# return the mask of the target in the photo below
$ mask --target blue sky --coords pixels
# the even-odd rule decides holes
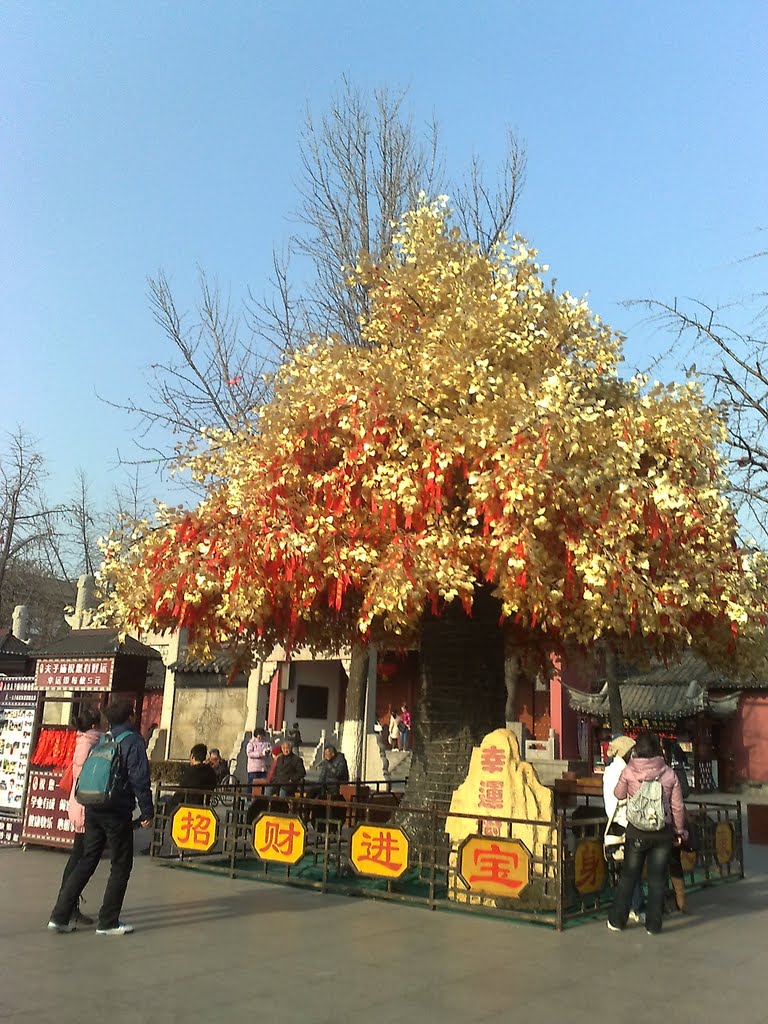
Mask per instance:
[[[218,2],[4,3],[0,11],[0,83],[4,100],[0,122],[0,303],[5,384],[0,427],[21,425],[38,438],[49,463],[51,495],[66,496],[77,466],[84,467],[101,497],[117,482],[116,451],[131,449],[131,422],[97,400],[141,397],[144,369],[167,352],[146,300],[146,277],[163,267],[183,308],[194,301],[196,266],[201,265],[237,298],[250,286],[259,294],[267,284],[272,244],[287,238],[297,200],[298,135],[306,102],[322,111],[344,72],[361,86],[408,86],[417,122],[437,114],[452,171],[460,171],[473,149],[491,165],[501,154],[505,124],[515,127],[528,148],[528,178],[516,225],[537,247],[563,289],[590,294],[594,310],[629,334],[627,364],[645,366],[671,341],[621,304],[627,298],[697,296],[721,304],[763,287],[759,264],[738,261],[766,245],[768,148],[765,5],[757,2],[504,2],[314,3]]]

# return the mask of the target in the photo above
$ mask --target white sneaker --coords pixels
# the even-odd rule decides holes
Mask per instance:
[[[105,929],[101,928],[97,928],[95,934],[98,935],[117,936],[129,934],[133,932],[134,928],[131,924],[120,921],[116,927]]]
[[[640,924],[645,922],[645,915],[634,910],[630,910],[628,917],[628,921],[634,924]]]
[[[614,925],[609,920],[606,922],[607,926],[608,930],[609,930],[613,932],[620,932],[622,929]]]
[[[77,922],[73,919],[63,925],[57,923],[52,920],[48,920],[47,929],[50,931],[58,933],[70,933],[75,931]]]

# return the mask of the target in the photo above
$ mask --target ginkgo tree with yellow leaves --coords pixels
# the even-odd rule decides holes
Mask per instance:
[[[356,267],[353,277],[369,291],[371,314],[361,328],[365,347],[350,348],[331,337],[297,352],[276,375],[273,399],[236,432],[210,431],[205,450],[186,465],[207,490],[197,509],[160,508],[156,524],[136,524],[130,536],[110,541],[103,571],[112,589],[111,612],[125,627],[186,628],[198,654],[232,642],[258,654],[277,644],[326,651],[342,646],[421,647],[423,680],[415,731],[413,778],[429,776],[430,744],[455,747],[457,772],[479,734],[501,723],[523,651],[589,649],[605,641],[621,652],[671,656],[692,644],[713,661],[749,668],[762,654],[767,609],[764,558],[739,547],[718,452],[724,429],[694,384],[667,386],[620,378],[621,340],[582,300],[550,288],[533,250],[521,239],[483,254],[451,227],[446,204],[439,200],[405,216],[388,260]]]

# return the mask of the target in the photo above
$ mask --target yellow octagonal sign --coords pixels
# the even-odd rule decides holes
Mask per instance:
[[[174,842],[178,848],[204,852],[210,850],[216,842],[218,822],[214,812],[206,808],[182,805],[173,814],[171,834]]]
[[[470,891],[474,893],[518,898],[530,881],[530,853],[521,841],[513,839],[504,839],[487,836],[474,835],[465,839],[459,848],[458,855],[459,876]]]
[[[350,844],[350,858],[355,869],[361,875],[390,878],[398,878],[407,870],[409,862],[409,838],[402,829],[361,823],[353,832]]]
[[[593,839],[585,839],[579,841],[576,846],[574,856],[574,881],[577,891],[581,894],[592,894],[601,892],[607,882],[607,865],[605,859],[602,840]]]
[[[261,860],[289,864],[295,864],[303,857],[306,843],[306,828],[300,817],[264,812],[254,821],[253,843],[254,849]]]

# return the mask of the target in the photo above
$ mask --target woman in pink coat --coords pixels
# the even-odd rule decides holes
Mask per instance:
[[[622,772],[613,792],[617,799],[630,801],[644,783],[658,781],[661,787],[661,811],[652,828],[646,816],[647,828],[640,828],[634,825],[631,802],[627,807],[628,823],[625,836],[625,849],[623,867],[613,906],[608,916],[608,928],[613,931],[622,931],[627,922],[633,890],[642,875],[643,866],[647,866],[648,894],[646,906],[646,931],[650,934],[660,933],[662,926],[662,917],[669,859],[673,844],[679,845],[687,836],[685,825],[685,810],[680,784],[676,774],[664,761],[659,736],[650,732],[642,732],[637,736],[632,757]]]
[[[85,808],[75,798],[75,787],[84,763],[90,751],[100,739],[102,734],[99,728],[101,717],[99,710],[87,709],[81,712],[76,721],[78,729],[72,767],[72,785],[68,805],[68,816],[74,835],[74,844],[63,873],[62,886],[83,856],[85,825]],[[79,906],[75,911],[74,917],[77,922],[84,925],[93,924],[93,919],[81,913]]]

